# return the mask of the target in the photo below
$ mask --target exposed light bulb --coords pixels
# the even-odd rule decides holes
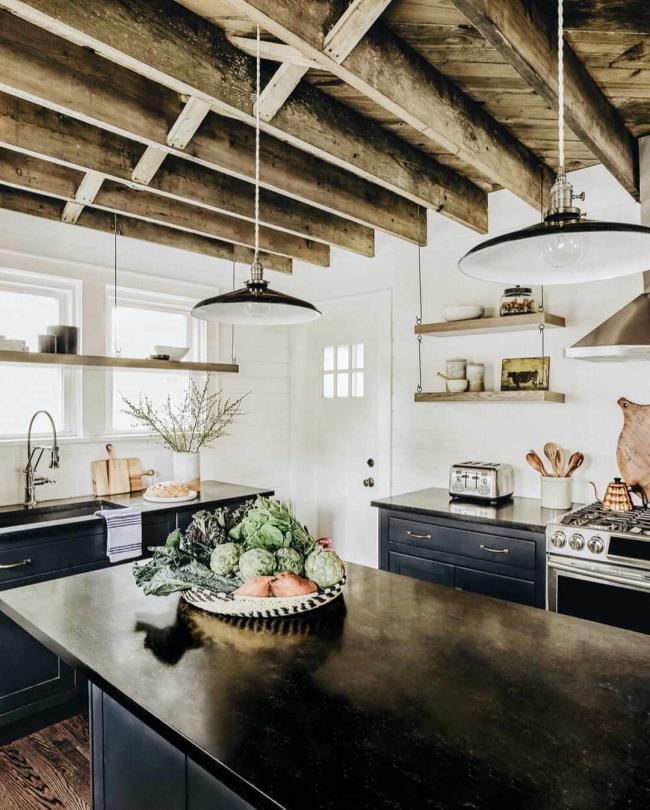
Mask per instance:
[[[253,319],[267,317],[270,313],[271,309],[271,305],[267,303],[255,302],[248,302],[244,305],[244,309],[247,315]]]
[[[582,240],[577,234],[569,232],[561,232],[543,239],[544,243],[542,250],[542,256],[547,265],[559,269],[573,267],[581,258],[583,254],[583,245]]]

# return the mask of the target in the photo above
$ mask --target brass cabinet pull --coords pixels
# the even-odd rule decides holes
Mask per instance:
[[[410,530],[407,530],[407,535],[416,539],[431,539],[431,534],[421,534],[414,532]]]
[[[480,544],[480,549],[489,552],[497,554],[509,554],[509,548],[502,549],[498,549],[486,546],[484,544]]]
[[[30,557],[26,559],[10,563],[0,564],[0,569],[12,569],[16,568],[25,567],[31,565],[32,561]]]

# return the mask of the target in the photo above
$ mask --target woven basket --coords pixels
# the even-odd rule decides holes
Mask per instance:
[[[342,580],[330,587],[308,595],[292,597],[241,597],[221,592],[216,592],[201,588],[189,590],[182,593],[183,599],[192,605],[214,614],[247,618],[282,618],[314,610],[334,600],[341,594],[346,578],[345,573]]]

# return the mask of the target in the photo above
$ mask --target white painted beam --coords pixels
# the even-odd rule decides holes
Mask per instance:
[[[80,184],[75,195],[75,200],[67,202],[62,213],[62,221],[66,223],[72,224],[76,223],[86,204],[89,204],[93,202],[104,180],[104,175],[95,171],[89,171],[85,175]]]
[[[204,100],[197,97],[191,96],[187,100],[183,109],[168,133],[167,142],[170,147],[181,149],[185,149],[187,145],[196,132],[211,108],[210,104]]]

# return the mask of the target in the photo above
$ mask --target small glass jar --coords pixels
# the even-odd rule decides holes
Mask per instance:
[[[531,287],[521,287],[519,285],[513,288],[506,288],[500,300],[500,315],[504,316],[530,314],[537,312],[537,304],[533,296]]]

